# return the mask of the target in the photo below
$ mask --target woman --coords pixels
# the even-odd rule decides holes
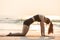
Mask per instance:
[[[37,15],[33,16],[33,17],[28,19],[24,21],[23,26],[23,28],[22,33],[10,33],[6,36],[25,36],[27,33],[31,24],[36,21],[39,22],[40,22],[41,30],[41,36],[45,36],[45,32],[44,23],[49,24],[51,25],[49,25],[48,34],[53,33],[53,25],[49,18],[44,17],[46,16],[40,15]]]

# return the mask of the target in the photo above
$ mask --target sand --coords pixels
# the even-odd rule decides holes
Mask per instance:
[[[40,35],[40,31],[36,31],[36,30],[29,30],[29,31],[26,36],[0,36],[0,40],[60,40],[60,30],[59,27],[56,28],[56,27],[54,27],[54,34],[50,35],[50,37],[41,37],[41,35]],[[2,32],[2,30],[0,30],[1,31],[0,34],[2,34],[1,32]],[[6,33],[6,31],[3,34],[5,34]],[[46,35],[47,35],[47,32],[46,32]],[[7,34],[9,34],[7,33]],[[7,31],[8,32],[8,31]]]
[[[43,37],[39,34],[41,33],[37,31],[29,31],[26,36],[0,36],[0,40],[60,40],[60,34],[59,33],[60,31],[53,31],[56,32],[58,33],[55,33],[53,37],[52,35],[49,37]],[[31,35],[31,33],[32,33],[32,34]]]

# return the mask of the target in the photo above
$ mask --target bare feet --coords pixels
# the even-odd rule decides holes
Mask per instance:
[[[7,34],[9,35],[5,35],[8,36],[12,36],[12,33]]]
[[[16,33],[9,33],[9,34],[5,36],[26,36],[24,34]]]

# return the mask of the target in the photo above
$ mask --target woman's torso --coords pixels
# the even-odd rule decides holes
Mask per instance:
[[[25,20],[23,24],[28,26],[34,22],[35,21],[36,21],[40,22],[41,20],[41,16],[43,15],[39,16],[41,15],[37,15],[33,16],[33,17],[26,20]],[[34,17],[34,21],[33,19]]]

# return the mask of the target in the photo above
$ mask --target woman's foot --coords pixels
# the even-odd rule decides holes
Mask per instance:
[[[9,33],[9,34],[5,36],[13,36],[11,34],[13,33]]]
[[[19,33],[16,33],[12,34],[14,33],[10,33],[7,35],[5,36],[26,36]]]

